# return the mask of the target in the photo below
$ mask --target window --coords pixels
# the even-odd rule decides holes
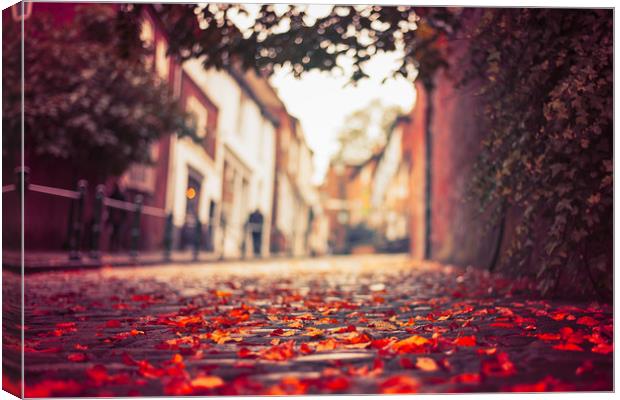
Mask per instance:
[[[186,111],[190,114],[192,119],[189,122],[190,126],[192,126],[195,130],[196,135],[200,138],[204,138],[207,134],[208,114],[208,110],[197,98],[193,96],[189,96],[187,100],[186,107]]]
[[[132,164],[125,174],[128,188],[147,193],[153,193],[155,189],[155,183],[156,177],[154,168],[151,166],[143,164]]]
[[[157,43],[155,56],[156,60],[156,70],[158,74],[163,80],[167,80],[169,76],[169,61],[166,53],[167,51],[166,44],[163,40],[159,40]]]
[[[298,146],[297,142],[293,140],[290,144],[289,149],[289,156],[288,161],[289,163],[288,168],[290,173],[295,174],[297,173],[297,163],[299,162],[298,155]]]
[[[149,50],[148,54],[145,58],[145,65],[147,69],[151,70],[153,67],[153,54],[154,34],[154,30],[152,22],[147,18],[143,18],[141,26],[140,38],[143,43],[143,46]]]
[[[265,138],[268,132],[269,127],[268,126],[268,122],[265,120],[262,127],[261,131],[259,133],[259,144],[257,148],[258,154],[258,160],[262,162],[264,160],[265,150]]]
[[[140,38],[145,46],[146,47],[152,47],[154,42],[154,30],[152,22],[146,18],[142,22],[141,27]]]
[[[193,226],[199,218],[199,207],[202,182],[203,178],[201,174],[200,174],[190,167],[188,167],[188,179],[185,193],[186,201],[186,213],[185,217],[186,223]]]
[[[244,121],[246,117],[246,110],[248,99],[246,94],[241,91],[240,94],[238,114],[237,129],[237,134],[241,136],[243,136],[243,130],[245,127]]]

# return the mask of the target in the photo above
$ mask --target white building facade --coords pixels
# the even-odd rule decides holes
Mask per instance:
[[[235,258],[249,256],[253,247],[246,224],[249,214],[258,209],[263,216],[261,248],[260,255],[265,256],[269,255],[269,237],[273,193],[275,137],[276,122],[259,102],[241,73],[223,71],[205,70],[199,60],[189,60],[183,66],[184,75],[202,91],[209,104],[203,104],[204,99],[193,100],[191,85],[185,85],[187,93],[181,95],[187,105],[186,109],[194,114],[197,122],[206,121],[214,136],[213,148],[206,148],[191,138],[174,139],[172,144],[169,181],[169,198],[175,226],[181,233],[178,240],[179,246],[183,244],[183,227],[191,224],[192,202],[198,209],[196,213],[202,224],[210,230],[208,234],[212,250],[224,258]],[[216,114],[216,124],[210,124],[209,112]]]

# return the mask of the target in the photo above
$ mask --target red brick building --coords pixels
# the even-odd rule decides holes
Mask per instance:
[[[464,265],[488,266],[497,243],[497,232],[484,230],[484,219],[479,216],[476,203],[467,201],[468,187],[484,131],[474,93],[475,87],[457,87],[460,60],[465,51],[466,41],[456,41],[448,43],[450,69],[441,69],[426,87],[420,80],[416,81],[417,100],[410,114],[411,122],[405,133],[405,147],[409,152],[412,166],[409,185],[410,197],[411,233],[410,250],[413,257],[420,259],[425,258]],[[466,19],[474,25],[475,17]]]
[[[24,163],[30,170],[28,182],[62,189],[75,190],[78,180],[86,180],[88,184],[83,211],[84,226],[80,248],[86,250],[90,248],[89,223],[93,217],[93,208],[96,185],[105,184],[105,193],[109,196],[118,182],[125,187],[125,201],[132,202],[141,194],[145,206],[166,211],[168,184],[168,173],[172,135],[166,134],[151,146],[152,165],[133,165],[123,176],[103,176],[85,166],[71,168],[68,163],[60,159],[34,155],[29,150],[29,144],[25,142],[25,156]],[[147,62],[154,73],[167,83],[171,92],[178,97],[182,106],[189,110],[188,97],[197,98],[205,108],[209,109],[209,117],[205,127],[204,148],[213,158],[216,146],[215,126],[217,122],[217,110],[213,104],[183,70],[179,62],[166,55],[168,37],[157,14],[157,5],[143,7],[143,23],[141,37],[144,42],[152,47],[152,59]],[[71,199],[33,192],[28,192],[25,198],[25,222],[24,230],[26,250],[58,251],[67,249],[69,223],[72,211]],[[31,3],[32,7],[26,22],[43,17],[51,17],[59,27],[75,19],[77,3]],[[14,210],[19,210],[19,195],[14,192],[4,195],[3,215],[5,222],[5,249],[19,249],[19,220]],[[140,250],[159,249],[163,246],[165,218],[143,214],[141,221],[141,236],[139,246]],[[3,186],[15,182],[14,171],[20,161],[3,159]],[[129,225],[132,217],[128,215],[123,234],[124,249],[129,249]],[[109,248],[109,233],[105,224],[100,243],[102,251]],[[19,23],[12,20],[10,8],[3,11],[3,23]],[[108,7],[115,9],[124,5],[110,3]]]

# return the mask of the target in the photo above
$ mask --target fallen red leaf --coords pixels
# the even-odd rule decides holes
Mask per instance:
[[[424,371],[431,372],[438,370],[438,365],[434,359],[427,357],[418,357],[416,361],[416,367]]]
[[[455,383],[477,384],[481,383],[481,377],[479,373],[462,373],[451,378],[451,381]]]
[[[70,353],[67,357],[68,360],[74,362],[83,362],[87,360],[87,358],[86,354],[82,353]]]
[[[243,358],[256,358],[257,356],[257,354],[245,347],[240,348],[237,353],[238,357]]]
[[[413,369],[417,366],[415,364],[411,359],[407,358],[400,358],[399,361],[399,363],[402,368],[409,369]]]
[[[106,323],[106,327],[111,328],[117,328],[121,326],[121,322],[118,320],[108,320]]]
[[[474,336],[462,336],[460,337],[459,337],[454,340],[454,344],[458,345],[459,346],[469,347],[477,345],[476,344],[476,337]]]
[[[78,395],[82,390],[82,386],[74,380],[61,380],[47,379],[33,385],[25,385],[25,397],[38,398],[45,398],[57,396],[62,396],[66,397]]]
[[[262,359],[272,361],[284,361],[296,356],[293,348],[294,344],[294,341],[289,341],[282,344],[273,346],[260,352],[258,356]]]
[[[265,394],[274,396],[285,395],[302,395],[307,393],[308,385],[299,379],[295,377],[284,377],[278,384],[271,387],[267,390]]]
[[[341,377],[336,377],[325,380],[322,384],[324,387],[332,391],[342,391],[348,389],[350,385],[350,380],[345,377],[339,376]]]
[[[586,360],[576,369],[575,374],[579,376],[594,370],[594,365],[592,361],[590,360]]]
[[[599,343],[590,350],[593,352],[603,354],[608,354],[612,352],[613,352],[613,344],[609,344]]]
[[[395,375],[385,380],[381,383],[379,387],[381,393],[386,394],[411,393],[416,393],[420,385],[419,381],[414,378],[410,376],[404,375]]]
[[[507,322],[495,322],[488,325],[491,327],[503,328],[508,329],[515,328],[515,324]]]
[[[516,370],[513,363],[511,362],[507,353],[498,353],[494,358],[481,361],[481,372],[480,370],[482,376],[497,377],[504,377],[512,375],[516,373]]]
[[[313,352],[313,351],[307,343],[302,343],[299,349],[301,353],[305,354],[309,354]]]
[[[584,316],[577,319],[576,323],[581,325],[585,325],[586,326],[591,327],[599,325],[599,322],[595,319],[589,316]]]
[[[573,343],[563,343],[552,346],[553,349],[567,351],[583,351],[583,348]]]
[[[220,377],[216,376],[199,376],[191,381],[190,383],[193,388],[204,389],[211,389],[219,387],[224,385],[224,381]]]

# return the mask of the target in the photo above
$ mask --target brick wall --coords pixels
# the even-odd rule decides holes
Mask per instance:
[[[462,265],[473,265],[487,267],[491,260],[498,236],[496,230],[484,231],[485,218],[478,213],[478,203],[467,200],[468,186],[471,182],[472,172],[484,132],[475,95],[475,86],[457,88],[460,57],[463,53],[463,44],[460,40],[460,48],[448,52],[451,56],[451,69],[439,71],[434,80],[434,87],[428,94],[421,83],[416,82],[417,101],[410,115],[411,121],[405,132],[404,144],[411,161],[410,190],[410,250],[413,258],[423,259],[426,222],[425,211],[425,168],[428,161],[425,156],[426,136],[426,108],[431,101],[433,108],[430,126],[432,147],[431,156],[431,212],[430,259]]]

